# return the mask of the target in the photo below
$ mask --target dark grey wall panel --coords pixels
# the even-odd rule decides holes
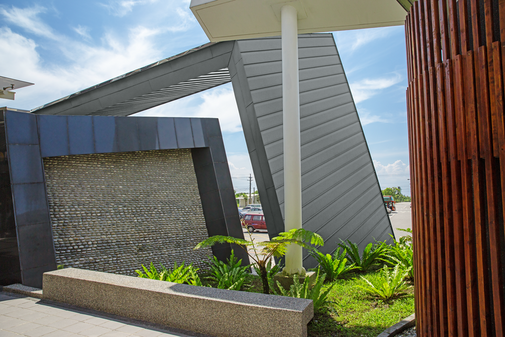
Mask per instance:
[[[389,240],[392,232],[388,217],[384,207],[379,185],[359,120],[333,38],[332,34],[313,34],[299,36],[301,127],[302,182],[303,227],[318,232],[326,241],[324,252],[334,252],[341,240],[350,239],[362,246],[375,240]],[[229,67],[245,135],[259,191],[266,216],[270,237],[284,229],[283,221],[284,179],[283,174],[282,107],[281,38],[236,41],[231,63]],[[315,267],[315,261],[305,252],[305,267]],[[244,92],[251,92],[251,100],[245,103]]]
[[[94,147],[93,126],[92,119],[81,116],[76,116],[76,118],[70,119],[68,121],[70,154],[73,155],[81,154],[90,153],[94,152]]]
[[[0,241],[0,266],[18,264],[9,269],[9,274],[0,278],[1,283],[22,279],[23,284],[41,288],[42,272],[56,269],[56,263],[42,158],[64,156],[71,154],[86,154],[143,151],[174,148],[184,148],[194,150],[192,157],[208,233],[212,235],[230,235],[243,238],[220,127],[217,119],[181,118],[138,118],[114,117],[33,115],[11,111],[2,111],[6,127],[0,129],[0,147],[7,150],[7,160],[0,166],[3,170],[1,190],[11,199],[2,200],[2,218],[0,238],[5,239]],[[215,247],[214,252],[219,259],[226,261],[233,246],[224,244]],[[235,247],[237,256],[243,259],[245,265],[248,261],[247,256],[239,247]],[[7,226],[9,218],[14,220],[15,226]],[[22,134],[9,137],[9,133],[17,133],[20,129]],[[10,138],[14,143],[5,142]]]

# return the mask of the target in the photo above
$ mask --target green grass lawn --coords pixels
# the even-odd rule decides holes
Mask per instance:
[[[414,296],[413,289],[409,290],[405,296],[390,301],[386,303],[380,300],[370,297],[356,286],[361,283],[360,274],[349,274],[345,279],[338,279],[329,296],[330,304],[327,309],[320,313],[316,313],[313,319],[308,326],[309,336],[360,336],[375,337],[389,327],[397,323],[414,312]],[[368,277],[374,277],[377,273],[373,271],[366,274],[361,274]]]
[[[367,337],[375,337],[389,327],[399,322],[414,313],[414,293],[413,288],[409,290],[405,296],[394,299],[386,303],[375,298],[370,297],[356,286],[362,282],[360,275],[371,278],[376,277],[377,270],[365,274],[361,273],[351,273],[344,278],[335,281],[336,284],[330,292],[328,308],[319,313],[315,313],[313,320],[308,325],[308,337],[325,336],[339,336],[346,337],[350,336]],[[252,285],[247,291],[257,292],[262,293],[261,280],[256,275],[252,281]],[[328,283],[325,287],[329,287]]]

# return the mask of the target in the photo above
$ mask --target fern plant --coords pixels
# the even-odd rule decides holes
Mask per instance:
[[[357,286],[373,297],[377,297],[385,301],[391,300],[391,299],[402,296],[406,291],[412,287],[406,280],[409,271],[401,269],[400,265],[396,265],[391,271],[386,265],[382,268],[376,277],[367,279],[361,275],[361,279],[365,282]]]
[[[248,266],[242,266],[242,260],[235,257],[233,249],[229,258],[226,263],[219,260],[214,256],[209,264],[210,270],[210,274],[207,278],[215,283],[218,289],[237,290],[241,290],[247,282],[249,278],[248,270]]]
[[[293,244],[299,245],[308,249],[314,249],[313,245],[321,246],[325,243],[320,235],[303,229],[293,229],[287,232],[281,232],[278,236],[273,238],[269,241],[257,242],[253,239],[249,241],[242,239],[229,236],[223,236],[219,235],[213,236],[199,243],[194,249],[211,246],[218,243],[226,243],[235,244],[243,248],[257,266],[262,282],[264,294],[270,294],[270,289],[267,269],[267,265],[273,257],[280,257],[284,256],[288,245]],[[252,252],[248,251],[248,247],[252,247]]]
[[[184,283],[198,286],[202,286],[202,283],[198,274],[197,275],[198,268],[195,268],[191,263],[188,267],[183,263],[179,266],[175,261],[173,269],[167,269],[164,265],[160,263],[161,270],[159,272],[157,269],[151,261],[149,269],[142,264],[143,271],[139,270],[136,270],[138,277],[171,282],[180,284]]]
[[[358,269],[354,263],[348,265],[348,259],[346,258],[347,252],[346,248],[340,254],[341,246],[334,252],[333,256],[329,254],[324,254],[316,250],[312,251],[311,254],[318,262],[319,264],[318,268],[322,269],[322,270],[326,275],[326,281],[332,282],[349,272]]]
[[[392,265],[399,265],[401,269],[409,271],[407,278],[411,281],[415,280],[414,279],[414,265],[412,240],[412,236],[407,236],[403,237],[400,237],[398,241],[396,240],[394,241],[394,245],[388,246],[383,260],[384,261]]]
[[[343,241],[339,246],[347,251],[347,255],[351,263],[355,264],[358,269],[364,272],[368,271],[371,268],[379,264],[380,260],[384,258],[387,248],[387,244],[384,242],[380,242],[374,245],[373,243],[369,243],[360,255],[358,245],[347,240],[347,244]]]
[[[277,283],[277,287],[279,291],[280,295],[298,298],[302,298],[309,299],[313,300],[314,311],[319,311],[329,303],[327,298],[329,293],[335,284],[336,283],[332,283],[326,290],[322,291],[322,290],[326,275],[322,274],[320,277],[320,273],[319,268],[316,273],[316,278],[314,286],[310,287],[311,282],[309,277],[306,277],[303,283],[300,285],[299,279],[299,275],[295,274],[293,277],[293,284],[291,285],[289,290],[285,290],[278,280]]]

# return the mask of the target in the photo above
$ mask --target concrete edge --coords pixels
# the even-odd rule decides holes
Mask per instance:
[[[390,327],[385,330],[379,335],[376,337],[390,337],[395,336],[400,333],[414,326],[415,326],[416,321],[415,320],[415,314],[412,314],[404,319],[398,323]]]
[[[20,284],[11,284],[13,285],[3,286],[1,290],[4,292],[14,293],[31,297],[36,297],[34,298],[42,299],[43,295],[42,289],[27,286]]]

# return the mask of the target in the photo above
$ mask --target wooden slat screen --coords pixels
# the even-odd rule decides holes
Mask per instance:
[[[418,0],[412,5],[406,20],[406,38],[409,84],[407,91],[409,146],[411,155],[412,211],[414,236],[417,332],[419,336],[505,336],[505,236],[504,220],[505,198],[505,123],[504,119],[505,39],[505,0]]]

